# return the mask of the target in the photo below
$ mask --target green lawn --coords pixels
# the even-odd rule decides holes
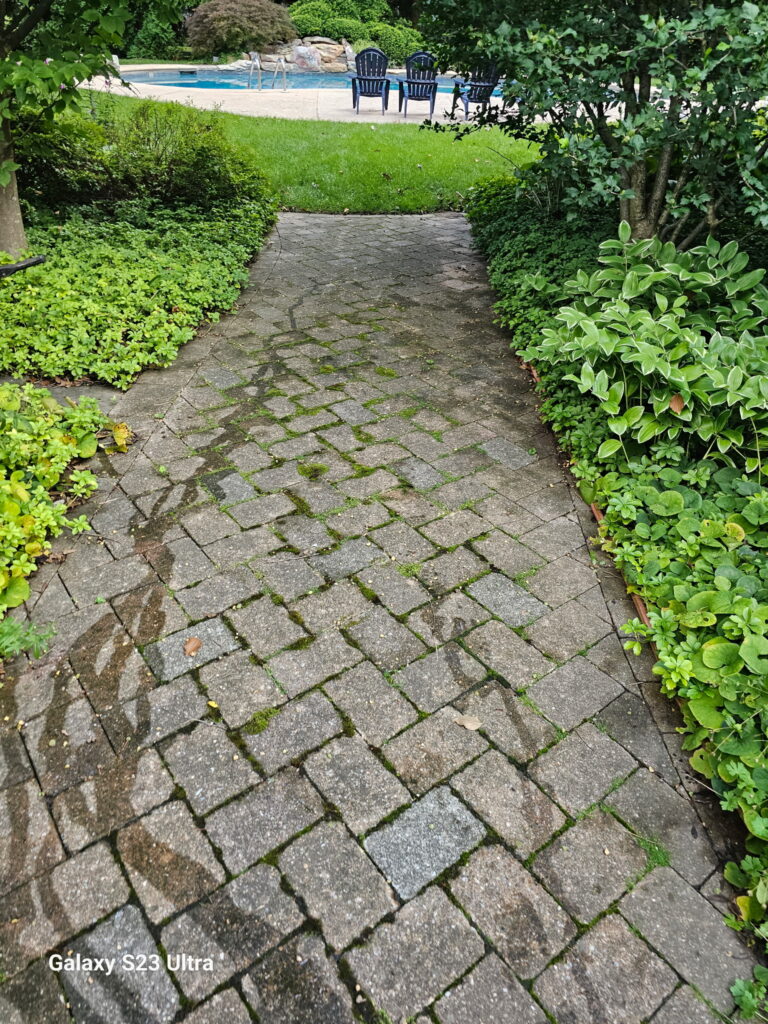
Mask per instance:
[[[293,120],[222,114],[230,140],[270,179],[285,209],[333,213],[411,213],[462,208],[467,189],[476,181],[511,172],[535,160],[535,149],[529,143],[506,138],[497,129],[484,129],[457,142],[453,133],[424,130],[417,125],[353,123]],[[132,99],[115,97],[102,101],[119,106],[137,102]]]
[[[231,140],[250,155],[272,183],[286,208],[314,212],[421,212],[461,208],[468,187],[478,180],[506,173],[531,163],[535,154],[528,143],[507,139],[498,130],[484,130],[456,142],[454,135],[421,129],[417,125],[359,124],[271,119],[224,115]]]

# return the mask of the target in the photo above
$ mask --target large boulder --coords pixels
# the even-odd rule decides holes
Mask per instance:
[[[294,47],[292,61],[299,69],[307,71],[320,71],[323,63],[322,55],[319,50],[312,46],[303,44]]]

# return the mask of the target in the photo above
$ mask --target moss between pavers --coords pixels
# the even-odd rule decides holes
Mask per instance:
[[[257,735],[264,731],[268,726],[272,718],[279,714],[281,708],[273,707],[256,711],[244,726],[242,726],[240,731],[248,735]]]

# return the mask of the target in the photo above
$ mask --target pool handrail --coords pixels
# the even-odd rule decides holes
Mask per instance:
[[[257,71],[258,90],[262,91],[262,72],[259,54],[256,52],[250,52],[249,55],[251,62],[249,71],[248,84],[247,88],[252,89],[252,82],[253,70]]]

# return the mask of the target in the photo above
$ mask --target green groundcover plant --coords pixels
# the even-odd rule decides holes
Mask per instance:
[[[247,277],[246,264],[260,247],[274,219],[275,204],[260,174],[227,143],[220,117],[175,104],[143,103],[125,106],[100,105],[97,117],[69,113],[52,122],[29,122],[19,150],[23,162],[19,180],[27,207],[30,250],[46,255],[45,264],[0,281],[0,371],[46,378],[69,377],[103,381],[124,389],[145,367],[169,365],[200,323],[231,307]]]
[[[0,384],[0,661],[27,648],[40,654],[46,634],[7,617],[6,612],[22,604],[30,595],[28,578],[36,568],[37,561],[50,552],[50,538],[58,536],[66,529],[76,534],[89,527],[84,516],[71,517],[67,514],[77,502],[90,496],[97,489],[97,479],[89,469],[78,468],[81,461],[95,455],[100,446],[124,450],[131,434],[125,424],[112,423],[101,412],[95,400],[87,398],[61,406],[47,390],[28,385]]]
[[[501,321],[513,325],[523,315],[516,305],[510,318],[507,305],[523,281],[537,297],[519,355],[535,364],[541,378],[542,416],[553,426],[570,458],[583,497],[603,509],[599,540],[624,574],[630,591],[641,595],[648,608],[650,626],[636,619],[625,627],[637,653],[646,640],[655,644],[661,689],[682,707],[684,743],[693,768],[706,777],[725,809],[739,811],[748,831],[746,858],[726,866],[726,879],[743,890],[728,923],[768,940],[768,479],[763,451],[768,423],[768,293],[762,284],[763,269],[751,267],[735,241],[723,245],[713,239],[683,255],[654,240],[631,242],[627,228],[599,247],[597,268],[592,238],[583,237],[581,265],[567,285],[548,274],[554,235],[573,237],[572,229],[523,221],[518,246],[537,240],[543,269],[534,274],[521,258],[515,274],[510,244],[495,231],[494,199],[501,187],[498,183],[477,190],[468,209],[478,237],[490,258],[492,279],[503,289],[498,307]],[[732,992],[747,1017],[766,1005],[768,972],[759,967],[752,981],[738,981]]]
[[[259,246],[272,219],[261,204],[245,201],[238,209],[216,210],[204,215],[191,210],[168,210],[143,204],[126,204],[117,210],[117,221],[94,219],[90,209],[71,210],[63,219],[43,214],[29,231],[33,251],[46,253],[47,263],[0,283],[0,321],[4,340],[0,352],[0,370],[17,375],[31,374],[45,378],[67,377],[101,380],[125,389],[145,367],[169,365],[203,320],[218,319],[218,311],[230,308],[247,278],[246,263]]]

